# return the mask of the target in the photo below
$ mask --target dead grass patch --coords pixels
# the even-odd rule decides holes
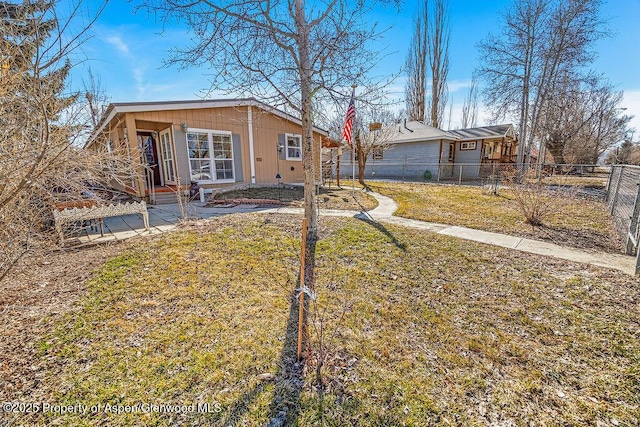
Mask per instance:
[[[608,181],[608,174],[596,174],[598,175],[586,176],[562,175],[555,175],[544,177],[541,182],[544,184],[549,185],[571,187],[576,187],[600,189],[605,189]]]
[[[348,304],[342,325],[329,345],[323,393],[319,394],[312,375],[299,382],[288,346],[290,335],[291,290],[296,284],[299,217],[257,214],[221,217],[135,244],[105,264],[86,285],[70,295],[76,305],[39,321],[56,324],[44,337],[24,337],[25,344],[41,349],[27,362],[39,367],[39,381],[24,385],[20,393],[2,386],[4,400],[20,400],[35,396],[56,403],[111,404],[217,402],[222,409],[220,413],[48,415],[44,418],[14,417],[18,424],[111,425],[264,425],[275,419],[286,425],[515,425],[519,424],[558,425],[637,424],[640,413],[640,325],[637,320],[640,281],[618,272],[521,253],[399,227],[379,227],[354,219],[323,218],[316,254],[319,300],[331,318],[339,318]]]
[[[320,188],[320,192],[318,196],[318,204],[321,209],[330,209],[368,211],[377,207],[377,201],[371,196],[361,191],[353,191],[348,188],[330,188],[326,186]],[[245,198],[248,199],[266,199],[277,200],[292,206],[300,207],[304,206],[304,195],[302,187],[296,187],[292,188],[288,187],[282,188],[266,187],[264,188],[253,188],[223,193],[217,196],[215,200],[229,200]]]
[[[622,244],[615,229],[614,222],[607,210],[605,203],[601,201],[577,196],[569,192],[560,192],[551,203],[552,211],[548,213],[542,226],[534,227],[526,223],[524,215],[520,212],[514,196],[508,189],[501,189],[498,196],[483,194],[479,187],[468,186],[377,182],[368,184],[373,190],[393,198],[398,204],[396,215],[419,220],[459,226],[549,241],[559,244],[581,248],[617,253],[622,252]]]

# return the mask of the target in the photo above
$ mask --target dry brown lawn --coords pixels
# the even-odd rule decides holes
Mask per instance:
[[[291,297],[296,281],[300,217],[270,214],[231,215],[189,225],[180,231],[113,246],[89,248],[28,259],[0,287],[0,373],[0,397],[3,401],[130,405],[145,402],[156,404],[218,403],[220,412],[175,414],[155,413],[27,416],[23,414],[1,414],[4,423],[22,425],[267,425],[364,425],[368,426],[489,425],[638,425],[640,417],[640,324],[638,320],[640,281],[619,272],[522,253],[395,226],[385,226],[352,219],[322,218],[321,239],[316,247],[317,301],[309,307],[310,341],[304,373],[293,357],[297,314]],[[319,388],[314,373],[321,325],[328,354]]]
[[[321,209],[334,209],[345,210],[368,211],[377,207],[377,201],[371,196],[361,191],[353,191],[349,188],[345,187],[341,188],[326,186],[320,188],[320,192],[318,195],[318,204]],[[286,187],[281,189],[270,187],[263,188],[252,188],[244,190],[240,190],[223,193],[217,196],[215,200],[254,199],[267,199],[276,200],[292,206],[301,207],[304,205],[304,196],[302,187]]]
[[[426,184],[380,182],[373,182],[368,185],[375,191],[393,198],[398,204],[398,216],[431,222],[454,225],[548,241],[562,245],[618,253],[622,251],[622,241],[615,229],[614,222],[603,201],[597,199],[581,197],[570,191],[559,193],[552,201],[554,208],[552,212],[544,218],[542,226],[536,227],[527,224],[511,191],[507,189],[501,189],[498,195],[484,194],[480,187]]]

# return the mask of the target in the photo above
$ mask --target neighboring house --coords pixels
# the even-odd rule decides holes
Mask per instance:
[[[397,130],[392,138],[378,149],[372,149],[366,162],[365,177],[413,179],[424,179],[425,174],[433,179],[449,179],[453,178],[474,179],[486,175],[492,169],[484,166],[496,163],[515,163],[517,151],[517,142],[513,126],[509,124],[448,131],[444,131],[427,125],[418,121],[405,122],[393,125]],[[344,165],[351,165],[351,152],[345,149]],[[351,175],[347,168],[342,168],[342,176]]]
[[[449,144],[455,142],[456,137],[449,133],[417,121],[406,121],[394,125],[393,133],[387,131],[388,141],[383,142],[379,148],[374,147],[369,154],[365,169],[365,177],[393,178],[412,179],[422,178],[427,169],[436,177],[439,165],[447,162],[449,151]],[[344,152],[342,175],[351,175],[351,152],[348,147]]]
[[[304,179],[302,160],[302,127],[299,119],[254,99],[119,103],[111,104],[100,124],[84,148],[124,152],[141,171],[140,177],[119,188],[134,196],[157,202],[175,200],[175,191],[186,191],[193,182],[204,188],[231,186],[241,183],[255,184],[302,183]],[[328,132],[314,127],[314,149],[317,154],[317,181],[320,182],[320,140]]]

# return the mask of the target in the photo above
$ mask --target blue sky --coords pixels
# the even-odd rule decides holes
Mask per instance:
[[[181,69],[163,67],[163,59],[170,48],[187,44],[190,37],[186,28],[175,25],[166,29],[144,10],[134,11],[134,4],[121,0],[111,0],[95,26],[93,38],[81,48],[87,59],[72,72],[73,85],[77,86],[89,66],[96,74],[113,102],[175,100],[200,98],[209,87],[206,68]],[[605,3],[601,11],[602,18],[607,20],[612,36],[597,43],[598,57],[592,68],[606,77],[620,90],[625,92],[624,106],[627,114],[636,115],[631,125],[638,129],[634,139],[640,138],[640,32],[637,27],[640,16],[640,0],[612,0]],[[500,14],[512,0],[450,0],[450,20],[451,30],[449,90],[453,100],[452,128],[459,124],[462,106],[472,74],[479,61],[476,45],[490,31],[498,31],[500,23]],[[400,12],[392,8],[379,9],[370,18],[389,30],[384,33],[382,59],[376,72],[379,76],[397,74],[404,63],[411,36],[411,24],[417,2],[405,1]],[[404,91],[404,77],[400,76],[391,86],[392,98],[402,100]],[[480,125],[485,123],[481,108]]]

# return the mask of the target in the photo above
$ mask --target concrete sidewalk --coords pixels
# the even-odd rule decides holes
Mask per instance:
[[[378,202],[378,207],[368,212],[341,210],[319,210],[322,216],[355,217],[422,230],[534,254],[548,256],[575,262],[579,262],[618,270],[633,275],[635,271],[635,258],[631,256],[584,250],[567,247],[547,242],[456,226],[421,221],[392,216],[397,209],[397,205],[391,198],[375,193],[369,192]],[[174,230],[182,217],[178,204],[169,204],[165,205],[152,205],[148,207],[150,227],[150,232],[145,231],[141,215],[127,215],[104,219],[104,238],[98,232],[94,232],[78,237],[79,242],[83,244],[125,239],[137,236],[142,236]],[[242,212],[257,212],[301,215],[304,209],[290,207],[262,208],[256,205],[244,205],[229,207],[207,207],[202,202],[192,202],[187,205],[186,210],[189,219],[202,219]]]
[[[579,262],[619,270],[631,275],[635,275],[635,267],[636,261],[635,257],[619,254],[583,250],[559,245],[553,243],[467,228],[420,221],[392,216],[397,209],[396,203],[390,198],[374,193],[369,193],[378,200],[379,206],[367,214],[375,221],[390,223],[412,228],[419,229],[472,241],[503,247],[529,253],[553,257],[570,261]]]
[[[177,227],[183,216],[179,204],[147,205],[150,231],[145,230],[142,216],[138,214],[124,215],[116,217],[105,218],[103,229],[104,236],[100,236],[99,231],[90,231],[85,234],[75,238],[76,242],[82,244],[97,243],[115,240],[122,240],[138,236],[147,236],[172,230]],[[188,219],[204,219],[241,212],[254,212],[259,210],[258,205],[243,205],[230,208],[220,207],[211,208],[205,207],[206,203],[194,202],[185,205],[185,212]],[[66,240],[72,241],[73,237]]]

